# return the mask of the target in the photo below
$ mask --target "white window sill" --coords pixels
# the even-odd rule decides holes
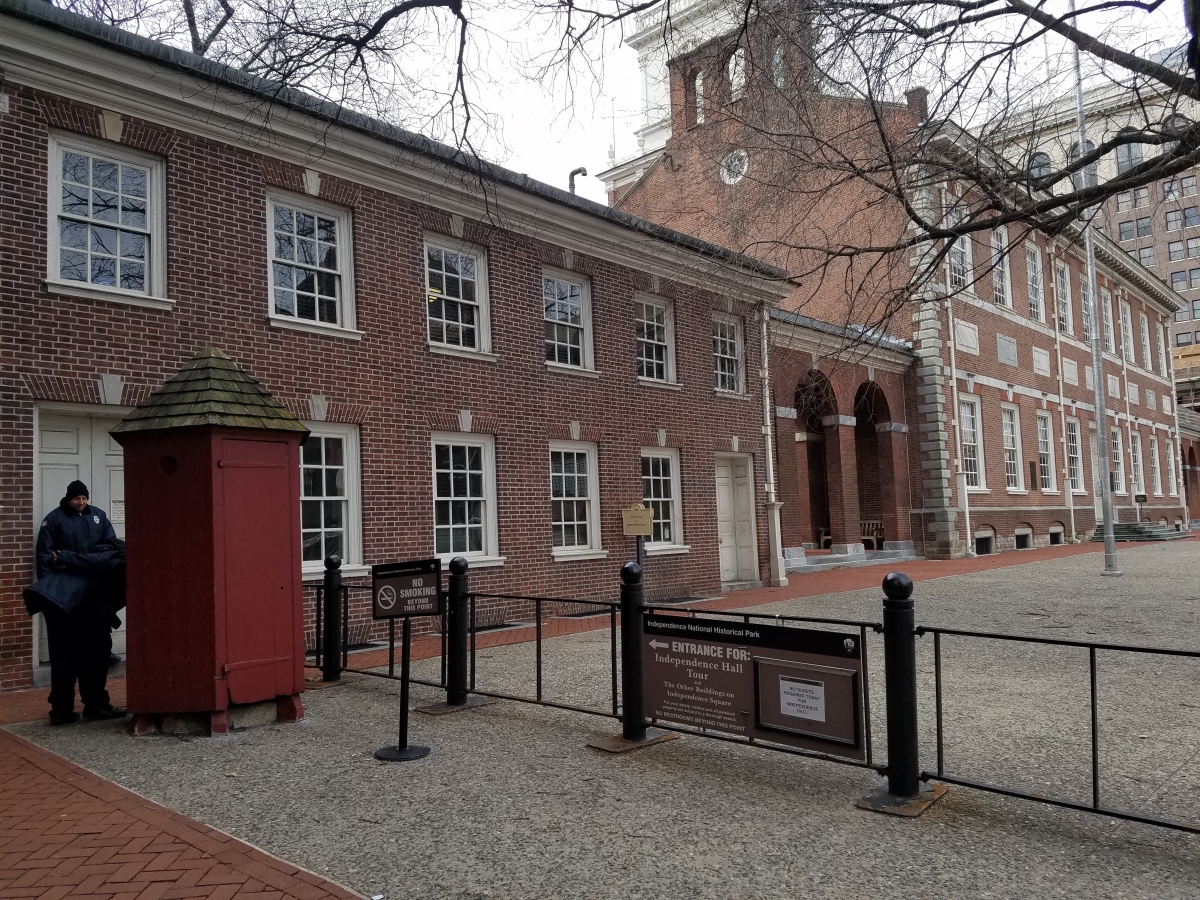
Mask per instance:
[[[1009,488],[1008,487],[1007,492],[1010,495],[1026,495],[1029,493],[1027,489]]]
[[[135,294],[117,289],[58,279],[46,279],[43,283],[44,289],[49,293],[159,310],[170,311],[175,310],[176,302],[169,299]]]
[[[977,488],[967,487],[965,491],[969,494],[989,494],[990,490],[986,488]]]
[[[482,568],[498,567],[503,566],[506,561],[506,557],[500,556],[469,556],[459,553],[453,553],[451,554],[443,554],[439,556],[442,562],[444,571],[448,571],[448,566],[451,560],[458,556],[463,556],[466,560],[468,564],[468,570]]]
[[[269,314],[268,321],[270,326],[357,341],[362,340],[364,333],[354,329],[321,323],[295,319]]]
[[[1043,489],[1039,492],[1044,495],[1051,495],[1055,496],[1060,495],[1061,491],[1054,489]]]
[[[553,559],[557,562],[563,562],[579,560],[587,560],[606,559],[609,555],[609,551],[602,549],[568,549],[554,548],[552,552]]]
[[[545,361],[545,366],[548,372],[553,372],[589,378],[600,378],[601,373],[593,369],[587,369],[549,361]]]
[[[1089,493],[1085,490],[1081,489],[1074,489],[1070,492],[1075,496],[1085,496]]]
[[[371,567],[366,565],[358,564],[344,564],[339,568],[343,579],[361,577],[370,575]],[[322,581],[325,572],[323,564],[321,568],[303,568],[302,573],[302,581],[307,582],[313,582]]]
[[[682,389],[682,385],[676,382],[668,382],[639,376],[636,382],[644,386],[664,389],[678,391]]]
[[[743,391],[732,391],[714,388],[713,391],[714,395],[730,399],[743,400],[743,401],[753,399]]]
[[[472,350],[432,344],[426,344],[430,352],[437,354],[472,359],[489,362],[498,362],[499,357],[493,353],[477,350]]]
[[[656,556],[683,555],[690,552],[690,545],[664,544],[645,544],[643,550],[644,554],[649,557]]]

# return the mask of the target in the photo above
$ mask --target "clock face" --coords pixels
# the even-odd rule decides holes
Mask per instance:
[[[723,159],[720,165],[720,176],[723,182],[729,185],[737,184],[747,173],[749,164],[749,158],[745,150],[739,149],[731,152]]]

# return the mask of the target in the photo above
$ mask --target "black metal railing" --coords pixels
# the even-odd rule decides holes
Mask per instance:
[[[1200,826],[1108,807],[1101,804],[1099,713],[1097,685],[1097,651],[1200,659],[1200,652],[1184,650],[1005,634],[951,628],[919,627],[915,632],[916,636],[933,635],[936,737],[936,771],[920,773],[923,780],[935,779],[947,783],[1017,798],[1033,800],[1060,807],[1200,834]],[[1088,653],[1090,725],[1091,804],[1058,797],[1053,797],[949,774],[945,770],[945,733],[943,691],[942,636],[1086,649]]]

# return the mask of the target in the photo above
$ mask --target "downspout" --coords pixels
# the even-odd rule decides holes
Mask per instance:
[[[1178,402],[1174,356],[1169,340],[1164,348],[1166,356],[1171,382],[1171,390],[1172,416],[1174,427],[1168,437],[1175,447],[1175,454],[1178,465],[1178,495],[1180,500],[1184,531],[1189,531],[1191,521],[1186,492],[1186,481],[1181,441],[1179,437]],[[1168,338],[1171,332],[1169,328],[1160,328],[1160,335],[1164,332]]]
[[[776,496],[773,424],[773,411],[771,407],[770,373],[768,349],[769,339],[770,306],[765,302],[760,305],[760,373],[763,409],[763,423],[762,428],[766,469],[765,491],[767,503],[770,586],[779,587],[788,585],[782,546],[780,514],[781,502],[777,501]]]
[[[1073,495],[1069,468],[1070,464],[1066,428],[1064,382],[1062,370],[1061,333],[1056,320],[1055,335],[1055,346],[1057,361],[1057,373],[1061,444],[1062,448],[1061,458],[1063,462],[1062,481],[1069,516],[1071,543],[1077,543]],[[1052,284],[1055,295],[1055,319],[1058,315],[1057,279],[1053,277]],[[1035,416],[1035,435],[1036,433],[1036,414]],[[1087,315],[1091,315],[1090,309]]]
[[[1130,461],[1128,469],[1128,494],[1134,510],[1136,521],[1141,522],[1141,509],[1136,500],[1138,491],[1133,481],[1133,421],[1129,399],[1128,356],[1134,352],[1133,310],[1124,287],[1121,287],[1121,310],[1127,304],[1130,310],[1129,319],[1129,346],[1126,345],[1124,322],[1123,318],[1121,331],[1122,391],[1126,418],[1127,446],[1123,452]],[[1144,463],[1139,449],[1139,466],[1142,470],[1142,479],[1144,482]]]
[[[973,532],[971,526],[965,469],[962,463],[963,454],[959,413],[959,395],[957,381],[955,320],[952,309],[952,298],[948,293],[945,299],[948,325],[948,342],[951,372],[953,413],[952,417],[955,433],[956,458],[955,462],[956,476],[956,484],[960,506],[964,514],[966,557],[975,557]]]

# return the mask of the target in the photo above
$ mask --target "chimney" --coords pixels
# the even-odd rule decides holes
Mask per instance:
[[[919,121],[924,122],[928,117],[928,90],[922,87],[917,87],[906,92],[905,96],[908,109]]]

